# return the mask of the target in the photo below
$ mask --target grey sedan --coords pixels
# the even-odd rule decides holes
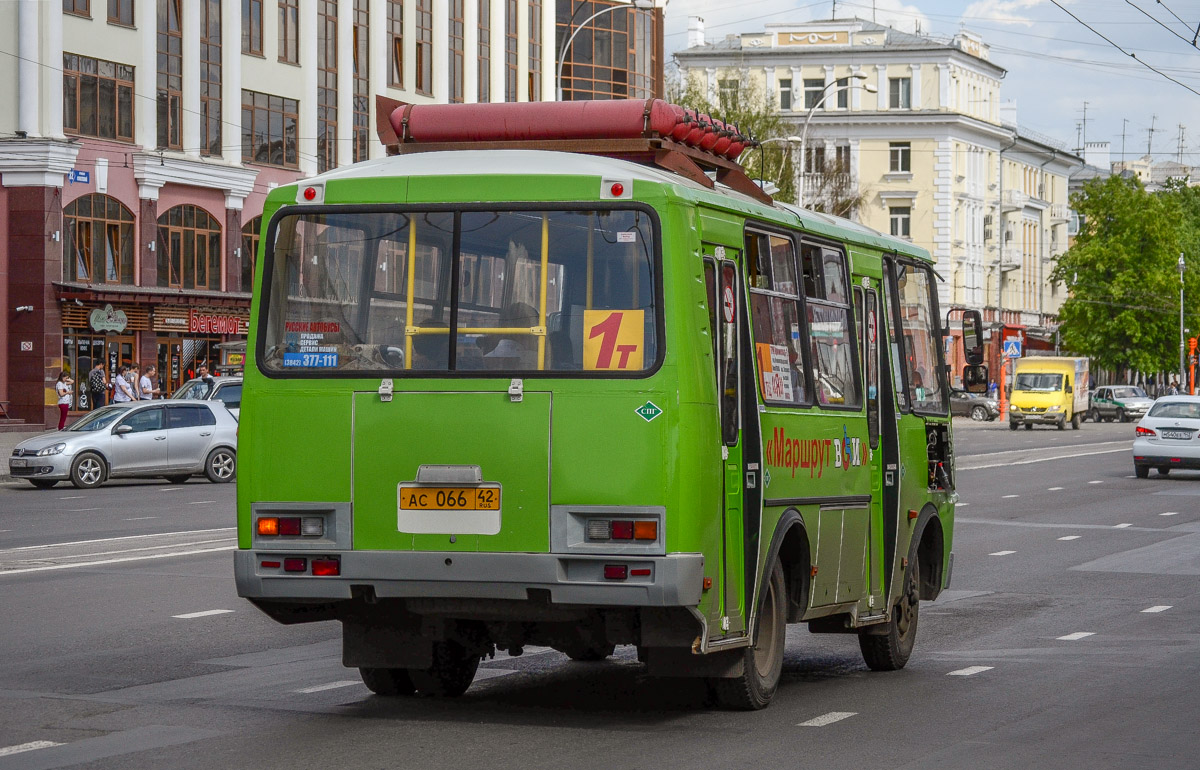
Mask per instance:
[[[982,393],[972,393],[957,389],[952,389],[950,395],[951,414],[967,416],[976,421],[988,421],[995,420],[999,414],[999,408],[997,400],[989,397]]]
[[[163,477],[174,483],[185,483],[191,476],[202,473],[213,483],[227,483],[236,477],[236,451],[237,421],[219,401],[161,400],[114,404],[94,411],[65,430],[45,433],[18,444],[8,462],[11,476],[28,479],[37,488],[51,488],[60,480],[69,480],[78,488],[93,488],[113,477]]]

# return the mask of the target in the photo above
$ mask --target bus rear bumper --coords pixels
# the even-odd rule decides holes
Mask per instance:
[[[234,555],[237,594],[245,599],[296,602],[325,602],[350,599],[357,593],[370,589],[376,598],[456,598],[524,600],[548,595],[551,604],[630,607],[696,607],[703,593],[704,555],[690,553],[635,557],[516,553],[350,551],[345,552],[285,554],[277,551],[237,550]],[[312,557],[339,560],[338,576],[311,575]],[[285,572],[282,567],[284,559],[306,558],[305,572]],[[625,578],[605,577],[607,566],[615,576],[624,568]]]

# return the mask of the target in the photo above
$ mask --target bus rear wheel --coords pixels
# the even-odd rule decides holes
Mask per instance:
[[[374,694],[386,696],[412,695],[415,691],[415,687],[410,677],[407,669],[391,668],[375,668],[361,667],[358,671],[364,683]]]
[[[909,560],[902,594],[894,609],[886,634],[868,634],[869,629],[860,630],[859,639],[861,652],[868,667],[875,671],[892,671],[902,669],[906,664],[914,647],[919,615],[919,591],[918,586],[919,564],[915,553]]]
[[[470,652],[457,642],[452,640],[433,642],[433,663],[429,669],[409,669],[407,673],[418,694],[437,697],[459,697],[470,687],[480,663],[480,656]]]
[[[716,702],[720,707],[739,710],[755,710],[765,708],[773,698],[781,678],[786,637],[787,607],[787,593],[782,566],[776,561],[769,576],[758,622],[757,643],[743,651],[742,675],[732,678],[713,678],[710,683]]]

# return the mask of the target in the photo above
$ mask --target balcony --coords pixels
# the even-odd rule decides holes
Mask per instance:
[[[1057,222],[1066,222],[1070,220],[1071,214],[1069,206],[1065,204],[1051,204],[1049,211],[1050,220]]]
[[[1021,268],[1023,263],[1023,256],[1019,247],[1011,245],[1004,245],[1001,251],[1001,270],[1005,272]]]
[[[1006,212],[1022,210],[1029,202],[1029,196],[1025,193],[1016,189],[1004,190],[1002,201],[1002,211]]]
[[[845,193],[853,190],[853,183],[848,173],[837,173],[829,174],[814,172],[807,172],[802,175],[802,182],[806,200],[810,197],[815,198],[821,197],[825,193],[834,192]]]

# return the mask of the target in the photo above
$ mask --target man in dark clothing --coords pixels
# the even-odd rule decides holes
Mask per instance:
[[[98,360],[90,371],[88,376],[87,385],[90,397],[91,408],[95,409],[105,405],[108,385],[103,361]]]

